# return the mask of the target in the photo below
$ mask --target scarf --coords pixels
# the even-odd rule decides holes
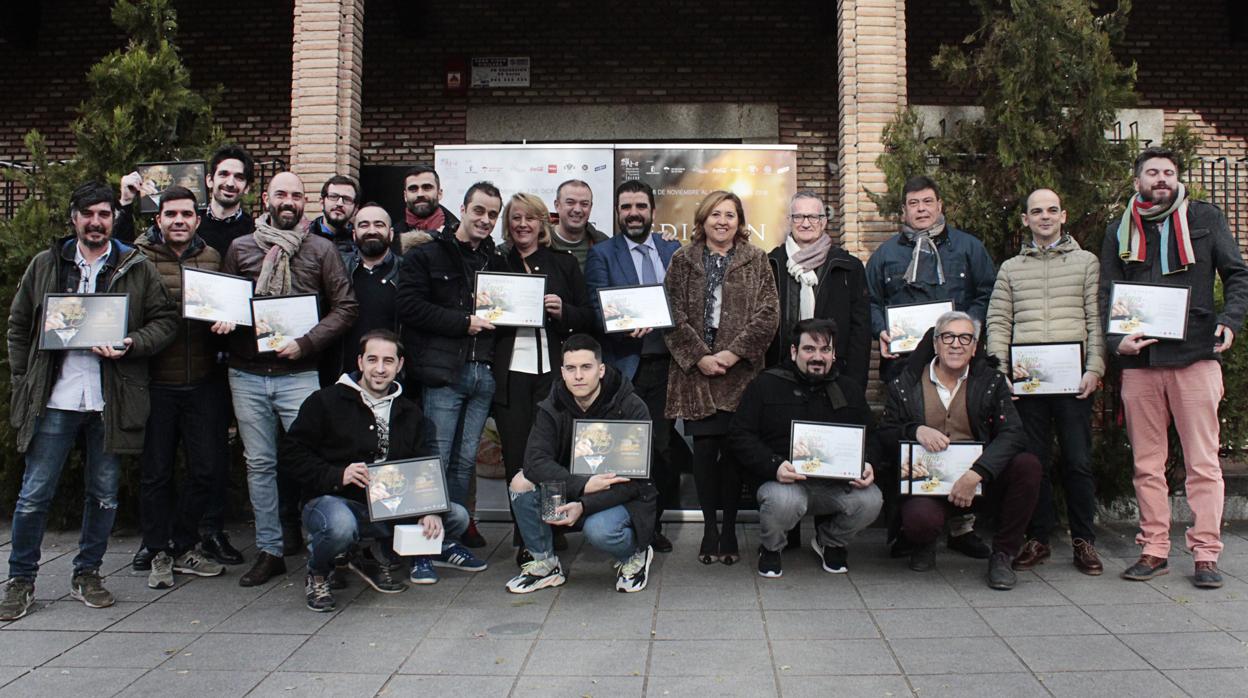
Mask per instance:
[[[266,252],[256,284],[255,295],[272,296],[289,295],[291,291],[290,257],[297,252],[307,234],[307,229],[302,226],[293,230],[282,230],[271,226],[266,215],[257,221],[253,236],[261,250]]]
[[[829,236],[823,235],[805,248],[799,248],[791,234],[786,240],[785,247],[788,256],[787,271],[800,285],[799,319],[804,320],[814,316],[816,299],[815,290],[819,280],[816,272],[826,261],[832,242]]]
[[[409,230],[438,231],[445,225],[445,213],[441,206],[437,206],[431,215],[425,218],[418,217],[409,209],[405,209],[405,221],[408,226]]]
[[[708,348],[713,347],[721,316],[722,300],[722,288],[728,269],[731,265],[736,251],[736,244],[723,256],[711,252],[709,247],[703,247],[703,262],[706,281],[704,291],[703,340]]]
[[[1163,209],[1160,204],[1149,205],[1137,194],[1133,196],[1119,223],[1117,234],[1120,258],[1129,262],[1143,262],[1147,259],[1146,239],[1142,221],[1157,222],[1160,240],[1162,274],[1167,275],[1183,271],[1196,260],[1191,241],[1187,218],[1188,203],[1185,186],[1180,182],[1175,197],[1168,207]]]
[[[918,268],[922,252],[925,247],[931,252],[935,261],[938,285],[944,285],[945,281],[943,268],[938,249],[933,239],[945,231],[945,219],[942,214],[932,226],[925,230],[918,231],[903,223],[901,231],[903,236],[914,243],[914,248],[911,260],[905,275],[906,282],[910,284],[916,283],[918,274]]]

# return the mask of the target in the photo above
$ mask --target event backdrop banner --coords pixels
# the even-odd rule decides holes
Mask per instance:
[[[742,199],[752,242],[768,251],[782,243],[789,227],[786,220],[789,200],[796,191],[796,145],[758,145],[659,144],[655,145],[617,145],[615,151],[615,180],[617,184],[630,179],[638,179],[651,185],[656,192],[655,231],[675,231],[682,242],[688,242],[693,232],[694,215],[699,204],[706,195],[716,190],[731,190]]]
[[[553,214],[556,189],[560,183],[570,179],[583,180],[589,184],[594,196],[590,220],[594,227],[608,234],[612,232],[614,179],[613,167],[614,150],[612,145],[548,144],[536,145],[493,144],[489,145],[435,145],[435,167],[439,175],[443,192],[442,204],[458,216],[465,192],[475,182],[486,180],[498,187],[503,196],[504,206],[513,193],[526,192],[539,196]],[[495,241],[501,241],[501,221],[494,231]]]

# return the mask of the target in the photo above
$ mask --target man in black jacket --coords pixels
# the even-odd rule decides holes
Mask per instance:
[[[871,426],[872,418],[861,387],[851,379],[839,374],[836,365],[837,324],[829,319],[807,319],[796,323],[791,332],[790,358],[794,364],[769,368],[754,379],[744,394],[730,430],[729,443],[743,467],[762,481],[757,493],[761,526],[758,571],[761,576],[774,578],[782,575],[781,552],[786,543],[786,534],[808,512],[815,516],[817,534],[811,544],[827,573],[847,573],[847,543],[877,518],[883,497],[874,483],[873,461],[878,461],[874,439],[866,439],[862,477],[848,481],[806,477],[790,461],[793,420]]]
[[[996,509],[998,524],[989,561],[988,585],[995,589],[1011,589],[1017,581],[1011,563],[1021,549],[1027,525],[1035,507],[1042,468],[1036,456],[1023,452],[1027,440],[1006,379],[995,366],[995,358],[975,358],[981,325],[961,310],[942,314],[930,334],[935,357],[927,362],[927,353],[915,350],[902,374],[890,382],[879,438],[886,453],[898,453],[901,441],[917,442],[929,452],[945,451],[951,442],[970,441],[981,443],[984,450],[972,466],[954,483],[946,501],[931,495],[910,495],[901,502],[901,535],[916,547],[910,557],[910,569],[924,572],[934,567],[936,540],[944,528],[946,516],[976,506]],[[899,462],[898,482],[922,475],[921,467]],[[975,501],[976,489],[982,484],[984,497]]]
[[[309,231],[330,240],[344,256],[353,250],[354,246],[352,220],[359,207],[359,187],[354,179],[345,175],[334,175],[324,182],[321,189],[322,215],[314,219],[309,226]]]
[[[336,608],[329,581],[335,558],[348,552],[363,536],[379,539],[379,563],[359,554],[352,556],[348,566],[380,593],[399,593],[407,587],[402,578],[406,570],[392,550],[393,526],[389,523],[370,523],[366,493],[369,483],[367,463],[433,455],[424,437],[432,429],[416,404],[402,396],[402,387],[394,381],[403,364],[400,338],[389,330],[375,330],[361,338],[357,373],[344,374],[336,384],[317,390],[303,404],[280,448],[279,468],[298,482],[308,502],[303,507],[303,524],[309,535],[309,558],[305,592],[309,610],[328,613]],[[446,515],[429,514],[420,519],[427,538],[434,539],[445,529],[442,559],[446,564],[475,558],[455,540],[467,529],[468,515],[461,505],[452,504]],[[485,569],[485,564],[477,560],[472,564],[454,564],[470,572]]]
[[[394,248],[397,254],[404,254],[413,247],[427,243],[440,234],[446,236],[454,235],[461,221],[448,209],[440,203],[443,195],[438,174],[433,168],[427,165],[418,165],[405,172],[403,196],[405,206],[402,219],[396,221],[394,226],[395,232]]]
[[[644,590],[654,553],[650,543],[653,536],[657,491],[649,480],[630,480],[608,472],[589,476],[571,474],[573,424],[576,419],[617,420],[649,420],[649,414],[643,401],[615,369],[603,363],[601,345],[589,335],[577,334],[563,342],[561,380],[555,383],[548,398],[539,403],[536,419],[529,437],[524,468],[510,481],[509,492],[516,521],[532,559],[506,586],[509,592],[520,594],[563,584],[566,578],[553,548],[553,533],[542,517],[541,484],[563,483],[567,503],[554,510],[564,518],[548,523],[582,530],[590,544],[614,557],[617,576],[616,591],[628,593]]]

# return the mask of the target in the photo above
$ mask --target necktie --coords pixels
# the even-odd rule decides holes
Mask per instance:
[[[658,283],[657,275],[650,255],[646,246],[635,246],[634,251],[642,255],[642,284],[647,285],[652,285]]]

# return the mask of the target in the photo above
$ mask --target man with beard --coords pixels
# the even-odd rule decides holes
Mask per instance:
[[[396,240],[394,245],[396,253],[404,254],[413,247],[429,242],[439,233],[450,236],[458,229],[460,221],[450,210],[440,204],[442,193],[439,176],[431,166],[419,165],[412,168],[405,174],[403,195],[405,207],[403,219],[395,226]]]
[[[642,181],[630,180],[620,184],[616,191],[616,211],[619,234],[590,249],[585,262],[585,276],[591,301],[601,323],[602,311],[597,290],[606,287],[662,284],[673,254],[681,247],[679,242],[666,240],[652,231],[654,203],[653,189]],[[631,332],[606,335],[603,342],[607,362],[632,382],[638,396],[645,402],[652,421],[652,476],[660,495],[657,508],[654,547],[657,552],[671,552],[671,543],[661,532],[659,520],[666,504],[675,500],[679,489],[679,473],[671,458],[674,446],[685,442],[675,433],[673,421],[664,417],[670,356],[663,338],[665,330],[638,329]]]
[[[781,552],[786,546],[788,533],[808,512],[816,517],[816,533],[811,545],[827,573],[847,573],[847,543],[875,520],[882,506],[882,494],[874,484],[873,462],[880,462],[874,437],[866,434],[862,477],[849,481],[807,477],[791,463],[793,420],[871,427],[872,415],[860,385],[839,373],[836,361],[836,323],[829,319],[809,318],[796,323],[791,332],[790,358],[792,363],[765,369],[745,391],[729,432],[729,444],[744,468],[762,482],[757,491],[760,521],[759,576],[774,578],[783,576]]]
[[[1110,318],[1109,300],[1114,282],[1161,284],[1189,288],[1189,310],[1185,340],[1145,339],[1142,333],[1107,336],[1106,349],[1122,366],[1122,393],[1128,434],[1134,458],[1134,484],[1139,506],[1140,529],[1135,541],[1143,547],[1140,559],[1121,574],[1124,579],[1143,581],[1168,573],[1170,518],[1166,472],[1169,425],[1172,421],[1183,445],[1187,501],[1194,515],[1194,524],[1186,530],[1186,543],[1195,561],[1194,585],[1201,588],[1219,588],[1224,583],[1216,565],[1223,546],[1221,539],[1224,487],[1219,457],[1220,441],[1218,407],[1224,393],[1220,357],[1230,349],[1248,308],[1248,270],[1222,211],[1208,203],[1189,199],[1180,178],[1179,158],[1168,149],[1146,148],[1135,160],[1134,196],[1119,220],[1111,223],[1105,235],[1101,257],[1100,314]],[[1221,278],[1225,303],[1220,313],[1215,308],[1215,274]]]
[[[608,240],[608,236],[594,228],[590,220],[593,202],[592,191],[587,183],[581,180],[567,180],[558,186],[554,204],[558,220],[551,243],[552,249],[571,252],[584,270],[588,253],[593,246]]]
[[[70,596],[92,608],[112,606],[115,597],[103,586],[100,571],[118,505],[117,492],[121,474],[120,455],[141,453],[148,411],[148,361],[173,341],[178,314],[152,262],[133,247],[111,239],[117,200],[111,187],[97,181],[79,186],[70,197],[70,220],[74,232],[32,258],[13,297],[8,324],[8,360],[12,374],[10,420],[15,430],[15,448],[25,454],[25,468],[12,522],[8,578],[0,605],[0,621],[22,618],[31,609],[48,511],[68,454],[80,436],[84,444],[85,497],[78,555],[72,561]],[[126,337],[120,344],[79,350],[51,351],[37,349],[36,340],[44,330],[42,312],[48,293],[111,293],[127,295]]]
[[[295,554],[297,545],[284,545],[283,525],[279,513],[279,499],[276,460],[279,425],[288,430],[305,398],[320,387],[317,372],[318,354],[334,346],[357,318],[358,308],[337,249],[323,237],[309,233],[303,219],[305,187],[297,175],[286,171],[272,178],[262,200],[268,212],[257,221],[255,233],[234,240],[223,262],[222,272],[255,280],[255,296],[283,296],[295,294],[317,294],[322,319],[303,336],[291,338],[275,352],[258,353],[254,327],[237,328],[230,337],[229,382],[247,464],[248,487],[256,522],[257,558],[252,568],[240,578],[240,586],[257,586],[286,571],[283,553]],[[295,507],[294,493],[284,493],[286,507]]]
[[[353,250],[354,244],[351,221],[357,209],[359,187],[352,177],[342,175],[335,175],[324,182],[321,192],[322,215],[313,220],[310,225],[311,231],[332,241],[341,254],[345,255]]]
[[[393,239],[390,217],[384,209],[375,203],[367,203],[354,216],[352,249],[343,255],[344,266],[359,306],[359,314],[355,322],[346,333],[341,344],[342,352],[341,373],[355,371],[356,364],[355,349],[364,335],[374,330],[384,329],[399,333],[396,304],[396,289],[403,258],[393,253],[391,246]]]

